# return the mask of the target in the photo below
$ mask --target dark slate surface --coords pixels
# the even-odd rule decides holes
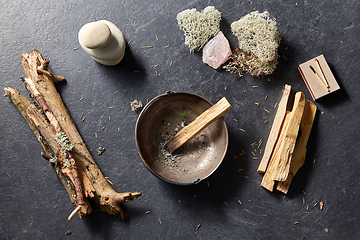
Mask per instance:
[[[20,59],[21,53],[37,49],[46,57],[51,59],[50,66],[55,74],[65,76],[67,83],[58,85],[61,95],[82,136],[104,174],[110,178],[116,191],[141,191],[144,195],[135,201],[122,205],[129,216],[123,220],[100,211],[92,201],[94,212],[81,220],[77,216],[68,222],[67,217],[73,208],[61,183],[47,162],[40,157],[41,147],[23,118],[7,97],[1,98],[0,111],[0,154],[1,158],[0,177],[0,239],[303,239],[358,239],[360,234],[358,201],[360,197],[359,178],[359,90],[359,68],[360,4],[356,1],[227,1],[126,1],[82,1],[36,1],[2,1],[0,41],[1,88],[10,86],[27,95],[19,78],[25,76]],[[225,116],[229,131],[229,148],[226,158],[220,167],[211,177],[197,185],[182,187],[168,184],[154,177],[142,164],[136,150],[134,131],[138,114],[131,111],[129,102],[137,98],[145,102],[166,91],[186,91],[199,94],[214,102],[225,96],[234,107]],[[272,107],[280,100],[283,84],[290,84],[295,91],[303,91],[309,100],[311,97],[297,69],[297,65],[323,53],[342,89],[316,102],[319,109],[309,141],[305,165],[296,176],[286,197],[278,192],[271,193],[260,186],[262,176],[256,172],[260,160],[253,160],[251,153],[251,142],[267,139],[276,110]],[[230,30],[230,24],[251,11],[269,11],[271,16],[277,19],[277,24],[282,40],[279,51],[281,56],[277,70],[271,76],[256,78],[247,74],[241,79],[230,73],[214,70],[201,62],[201,53],[190,54],[176,20],[177,13],[188,8],[202,9],[210,5],[215,6],[222,14],[221,28],[233,47],[238,43]],[[96,63],[80,47],[77,40],[77,32],[85,23],[101,19],[109,20],[120,28],[129,44],[123,61],[115,67],[107,67]],[[107,149],[100,157],[94,151],[99,146]],[[324,210],[319,209],[319,201],[324,201]],[[270,121],[265,125],[262,117],[267,117]],[[86,119],[83,123],[80,118],[83,112]],[[247,154],[237,158],[243,149]],[[154,48],[142,49],[151,44]],[[71,229],[70,237],[64,234]]]

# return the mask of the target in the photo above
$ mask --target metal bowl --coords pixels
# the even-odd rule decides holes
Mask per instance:
[[[198,95],[190,93],[180,92],[178,93],[168,93],[159,96],[150,101],[143,109],[138,118],[136,126],[136,141],[138,152],[143,163],[148,170],[157,177],[167,182],[180,185],[188,185],[197,183],[211,175],[218,167],[225,157],[228,146],[228,132],[226,124],[223,118],[219,118],[211,124],[188,143],[171,154],[164,148],[165,143],[175,135],[182,128],[191,122],[198,116],[213,105],[210,101]]]

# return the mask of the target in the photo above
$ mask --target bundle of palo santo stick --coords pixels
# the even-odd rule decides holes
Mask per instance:
[[[272,192],[276,181],[278,181],[276,189],[286,194],[287,194],[290,184],[294,176],[300,167],[304,164],[306,152],[306,147],[316,113],[317,108],[315,104],[305,98],[304,94],[301,92],[296,92],[292,110],[287,112],[287,107],[289,104],[289,98],[292,86],[286,85],[282,98],[279,104],[277,112],[265,148],[263,157],[258,168],[258,173],[265,173],[261,185],[262,186]]]
[[[81,217],[85,215],[90,214],[92,210],[87,198],[93,198],[103,211],[113,215],[120,215],[123,219],[124,213],[120,205],[121,203],[134,200],[142,194],[139,192],[132,192],[118,193],[111,187],[108,181],[104,176],[91,155],[73,122],[60,96],[55,87],[54,83],[64,80],[64,77],[54,75],[49,68],[49,59],[44,59],[38,51],[35,50],[31,53],[23,53],[21,56],[23,65],[26,75],[24,82],[27,89],[38,105],[39,109],[25,97],[19,94],[17,90],[9,87],[5,88],[5,96],[9,97],[21,113],[29,125],[44,149],[45,153],[40,153],[44,158],[48,160],[62,182],[68,194],[75,209],[69,216],[69,221],[76,212]]]

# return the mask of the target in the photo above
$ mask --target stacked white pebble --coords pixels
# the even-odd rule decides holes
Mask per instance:
[[[113,66],[119,63],[123,59],[125,52],[126,44],[125,39],[121,31],[112,23],[108,21],[104,20],[100,20],[100,21],[88,23],[83,26],[80,30],[78,36],[81,47],[96,61],[104,65]]]

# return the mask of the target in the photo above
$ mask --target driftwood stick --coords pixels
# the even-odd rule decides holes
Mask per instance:
[[[66,176],[72,184],[72,196],[76,193],[74,199],[76,199],[74,206],[76,211],[82,215],[89,214],[83,208],[87,207],[87,200],[82,197],[92,197],[102,209],[110,214],[124,216],[120,203],[134,200],[142,193],[136,192],[117,193],[109,184],[101,172],[83,141],[72,120],[60,96],[55,87],[54,82],[62,81],[65,78],[54,75],[48,67],[50,59],[44,59],[38,51],[35,50],[31,53],[24,53],[21,55],[23,65],[26,75],[25,81],[27,89],[31,92],[41,109],[41,112],[33,105],[29,103],[24,105],[21,102],[23,98],[17,91],[9,88],[5,89],[6,94],[10,99],[13,94],[10,91],[17,92],[19,99],[13,101],[27,121],[42,144],[46,153],[46,157],[56,158],[53,164],[58,174]]]
[[[41,114],[33,104],[25,97],[19,94],[19,92],[15,89],[9,88],[5,88],[5,96],[9,97],[20,112],[30,127],[45,151],[45,153],[42,152],[41,154],[44,158],[50,162],[50,164],[57,174],[64,186],[74,207],[78,206],[77,201],[75,187],[71,178],[59,168],[61,166],[53,161],[56,154],[56,141],[52,138],[47,137],[54,133],[52,129],[47,122],[43,120]],[[84,203],[81,207],[77,212],[80,217],[91,213],[92,209],[87,199],[84,199]]]
[[[138,192],[117,193],[114,190],[105,178],[95,162],[77,130],[61,98],[54,85],[53,74],[47,66],[49,60],[44,60],[40,53],[35,50],[31,53],[23,53],[22,57],[24,69],[27,77],[33,80],[35,87],[43,97],[48,107],[59,123],[61,128],[74,146],[74,150],[72,151],[74,158],[88,179],[86,182],[91,184],[90,186],[83,184],[87,195],[94,198],[97,203],[102,209],[110,214],[119,215],[123,218],[123,211],[119,203],[135,200],[142,193]],[[45,61],[47,64],[41,64]],[[92,188],[95,191],[91,192]]]
[[[66,153],[69,155],[70,166],[71,164],[70,169],[74,182],[75,189],[77,202],[78,205],[84,205],[84,199],[82,183],[77,169],[76,163],[70,151]]]
[[[54,139],[55,132],[51,125],[44,118],[42,114],[35,106],[31,104],[27,109],[27,113],[29,117],[36,126],[39,131],[41,135],[41,138],[51,150],[52,154],[54,160],[52,162],[56,167],[58,172],[59,171],[65,175],[71,180],[75,194],[73,197],[75,201],[73,203],[75,208],[80,205],[87,207],[89,204],[84,202],[83,195],[82,186],[80,181],[78,177],[77,169],[73,169],[66,166],[66,162],[68,159],[71,163],[71,159],[67,155],[65,159],[61,146],[57,142],[55,138]],[[84,213],[84,211],[79,211],[80,217]],[[68,155],[70,153],[65,153]],[[51,162],[51,158],[49,161]]]

